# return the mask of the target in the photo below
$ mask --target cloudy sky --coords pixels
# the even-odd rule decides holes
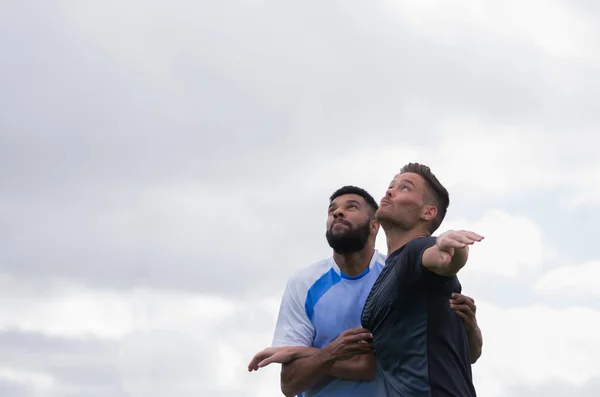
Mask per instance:
[[[299,1],[55,1],[7,0],[0,3],[0,391],[2,397],[230,397],[278,397],[278,366],[248,375],[244,366],[254,353],[270,343],[279,302],[288,275],[331,254],[324,237],[328,194],[346,183],[362,186],[379,199],[396,171],[410,160],[428,164],[451,191],[451,207],[442,229],[467,228],[486,235],[460,277],[466,294],[475,298],[484,339],[483,356],[473,369],[480,397],[596,396],[600,394],[600,258],[595,237],[600,214],[600,8],[594,1],[513,0],[495,1]],[[386,251],[383,231],[377,247]]]

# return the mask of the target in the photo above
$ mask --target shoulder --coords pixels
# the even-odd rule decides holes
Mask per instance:
[[[386,255],[383,254],[377,250],[375,250],[374,259],[374,264],[384,265],[386,260]]]
[[[421,252],[426,249],[436,244],[436,237],[430,236],[428,237],[421,237],[411,240],[406,246],[406,252],[408,253]]]
[[[301,294],[305,295],[314,284],[325,275],[334,270],[333,265],[333,258],[330,257],[317,262],[310,266],[295,271],[288,279],[288,288],[295,292],[297,294]]]
[[[387,258],[388,257],[377,250],[375,250],[374,256],[372,261],[370,265],[371,271],[375,273],[376,274],[380,274],[384,268],[386,263]]]

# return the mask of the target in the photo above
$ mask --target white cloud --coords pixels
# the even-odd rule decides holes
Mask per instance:
[[[483,241],[475,244],[470,248],[469,261],[461,273],[470,275],[483,274],[497,275],[514,278],[526,274],[530,274],[538,270],[544,257],[543,240],[538,226],[531,220],[525,217],[517,216],[500,211],[489,210],[482,219],[474,221],[459,219],[449,219],[441,226],[439,233],[448,230],[468,230],[477,232],[485,237]]]
[[[33,371],[26,371],[4,366],[5,367],[0,367],[0,380],[3,380],[7,382],[23,386],[37,395],[41,393],[45,395],[52,391],[55,385],[55,380],[50,375]]]
[[[159,395],[175,391],[182,396],[222,392],[241,393],[264,397],[279,396],[278,365],[254,373],[246,373],[246,363],[255,352],[270,343],[280,297],[257,302],[219,299],[193,294],[146,290],[136,290],[118,294],[110,291],[95,290],[68,283],[62,283],[60,291],[44,291],[46,298],[43,302],[35,299],[36,289],[5,277],[2,282],[3,300],[11,296],[19,301],[19,309],[3,313],[1,329],[25,328],[45,334],[75,337],[94,335],[115,340],[120,346],[115,364],[121,376],[124,389],[133,397]],[[511,385],[526,384],[535,385],[557,379],[575,387],[600,374],[594,363],[600,352],[600,343],[594,342],[600,322],[600,312],[588,309],[574,308],[558,310],[540,305],[520,308],[501,308],[487,302],[478,301],[478,316],[485,338],[484,356],[474,367],[475,382],[480,395],[505,397]],[[491,212],[481,220],[466,226],[481,227],[490,239],[513,235],[516,241],[534,241],[538,231],[529,220],[498,212]],[[505,245],[497,243],[476,263],[484,266],[505,261],[500,253]],[[60,389],[46,377],[13,376],[25,385]],[[518,252],[522,257],[538,264],[541,247],[527,246],[528,252]],[[506,274],[520,274],[523,270],[516,264],[500,270]],[[52,322],[43,312],[54,314]],[[498,268],[493,266],[485,271],[497,272]],[[72,306],[66,302],[79,302]]]
[[[198,331],[207,327],[207,323],[217,324],[234,311],[234,303],[215,297],[189,293],[156,291],[145,289],[133,290],[128,292],[92,289],[68,282],[57,282],[52,285],[40,288],[3,275],[0,279],[0,298],[7,303],[4,310],[0,312],[0,330],[15,329],[32,332],[38,332],[51,336],[83,338],[89,336],[98,338],[119,339],[136,330],[171,329],[193,328]],[[40,293],[44,293],[44,300],[34,298]]]
[[[600,368],[595,364],[600,353],[600,342],[597,337],[600,332],[600,311],[575,307],[566,309],[555,309],[541,305],[503,309],[486,302],[478,302],[478,312],[479,323],[484,335],[484,350],[481,358],[474,366],[474,375],[479,394],[487,396],[506,396],[505,392],[509,387],[522,384],[539,385],[553,381],[563,382],[573,386],[580,386],[594,377],[600,376]]]
[[[168,3],[108,0],[90,5],[75,0],[39,7],[14,1],[1,16],[0,46],[8,48],[7,71],[0,78],[6,105],[0,119],[0,172],[0,270],[0,337],[8,353],[0,371],[0,386],[17,386],[34,395],[92,395],[100,377],[104,394],[113,395],[123,389],[133,397],[206,395],[280,396],[277,365],[248,375],[244,365],[255,352],[270,343],[284,276],[330,253],[323,237],[327,194],[345,183],[363,186],[379,199],[396,171],[409,160],[427,163],[450,190],[454,205],[443,228],[474,229],[487,239],[473,247],[464,285],[474,289],[485,339],[484,357],[474,367],[479,395],[507,397],[510,385],[547,385],[554,380],[575,386],[598,375],[598,302],[585,300],[589,308],[554,309],[542,303],[532,306],[520,300],[535,288],[536,298],[559,301],[570,293],[598,296],[598,260],[539,274],[545,266],[576,256],[569,235],[548,248],[555,208],[565,204],[574,217],[597,215],[583,205],[600,203],[600,168],[596,77],[600,45],[598,15],[591,2],[434,0],[332,4],[309,2],[294,5],[276,1],[230,3],[183,0]],[[383,231],[376,245],[386,251]]]
[[[464,0],[449,3],[442,0],[427,0],[418,2],[408,1],[397,1],[389,2],[397,17],[419,32],[445,42],[453,42],[464,39],[475,34],[480,35],[484,32],[488,34],[501,36],[504,40],[516,42],[523,41],[542,50],[555,57],[577,57],[584,58],[598,55],[597,46],[598,29],[593,19],[583,14],[578,14],[565,2],[540,0],[524,2],[517,1],[487,2]]]
[[[56,281],[42,287],[3,275],[0,279],[0,299],[7,303],[0,313],[0,331],[21,331],[66,339],[92,340],[99,339],[116,343],[119,348],[109,364],[119,373],[125,391],[133,397],[162,396],[171,393],[181,396],[208,395],[226,391],[243,392],[250,386],[259,388],[266,376],[278,377],[273,368],[258,374],[247,374],[246,364],[255,352],[270,344],[279,304],[279,298],[258,299],[249,301],[218,298],[200,294],[144,289],[135,289],[118,292],[86,287],[70,282]],[[21,385],[27,389],[58,392],[68,386],[46,374],[27,369],[27,362],[21,371],[11,367],[0,368],[0,378]],[[44,300],[36,299],[39,293],[44,293]],[[19,304],[9,304],[11,300]]]
[[[572,209],[587,203],[600,203],[600,193],[591,180],[600,180],[600,159],[597,155],[597,149],[600,145],[600,137],[593,131],[581,131],[576,134],[553,134],[540,126],[491,124],[481,119],[464,117],[442,119],[436,124],[437,134],[425,145],[418,145],[408,141],[404,143],[374,141],[353,151],[345,151],[342,156],[334,156],[322,159],[322,164],[315,164],[321,172],[304,176],[312,187],[331,186],[333,181],[360,185],[369,190],[377,200],[383,196],[385,189],[396,172],[406,163],[416,161],[430,166],[435,174],[450,191],[451,196],[474,201],[485,198],[497,200],[504,198],[514,198],[533,193],[547,192]],[[556,191],[552,191],[557,186],[565,187]]]
[[[572,266],[563,266],[552,270],[543,275],[537,282],[534,287],[536,291],[545,292],[559,293],[562,295],[596,295],[600,296],[600,261],[595,260]]]

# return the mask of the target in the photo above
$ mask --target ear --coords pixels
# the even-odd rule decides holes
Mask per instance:
[[[376,235],[378,232],[380,227],[380,223],[374,218],[370,221],[370,231],[372,235]]]
[[[425,205],[422,210],[421,215],[421,219],[426,221],[430,221],[434,219],[436,217],[437,213],[437,208],[434,206],[429,205]]]

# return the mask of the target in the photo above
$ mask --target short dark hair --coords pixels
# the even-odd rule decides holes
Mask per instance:
[[[330,197],[330,204],[337,198],[343,195],[350,194],[354,194],[360,196],[364,199],[368,206],[371,210],[373,216],[379,207],[377,203],[373,197],[365,190],[361,188],[354,186],[343,186],[334,192]]]
[[[446,214],[449,203],[449,194],[447,190],[440,182],[437,178],[431,171],[430,167],[417,163],[409,163],[401,168],[400,173],[414,173],[420,175],[425,180],[427,188],[433,202],[437,209],[437,216],[430,222],[429,231],[432,234],[439,228]]]

